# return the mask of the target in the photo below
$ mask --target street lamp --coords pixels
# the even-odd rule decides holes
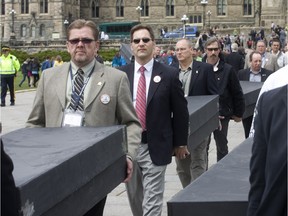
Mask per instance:
[[[142,8],[141,6],[137,6],[136,9],[136,10],[138,13],[138,20],[140,23],[140,19]]]
[[[203,29],[205,29],[205,24],[206,26],[205,20],[205,16],[206,18],[205,13],[205,8],[208,3],[208,0],[201,0],[200,4],[201,3],[203,7]]]
[[[69,23],[69,22],[66,18],[63,23],[65,27],[66,36],[67,38],[67,30]]]
[[[10,39],[15,39],[14,23],[14,20],[16,12],[14,9],[11,9],[10,13],[9,11],[9,15],[11,15],[12,21],[12,27],[11,25],[12,29]]]
[[[210,17],[212,13],[209,9],[207,12],[208,18],[208,26],[210,30]]]
[[[183,34],[184,32],[183,38],[187,37],[186,36],[186,23],[188,19],[189,18],[185,15],[187,14],[184,14],[181,19],[181,20],[183,23]]]

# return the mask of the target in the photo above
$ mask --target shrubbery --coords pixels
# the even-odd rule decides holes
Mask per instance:
[[[41,51],[37,53],[30,54],[26,52],[17,50],[11,50],[11,54],[16,56],[19,60],[21,64],[29,57],[38,57],[39,61],[42,62],[46,59],[47,56],[54,57],[58,55],[60,55],[61,56],[63,61],[65,62],[70,61],[70,55],[67,51],[51,50]],[[99,54],[103,59],[105,61],[112,61],[113,58],[117,51],[117,50],[112,49],[108,50],[106,49],[104,50],[99,50]]]

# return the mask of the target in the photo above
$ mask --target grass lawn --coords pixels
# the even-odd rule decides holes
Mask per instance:
[[[26,79],[21,86],[20,88],[19,85],[19,84],[23,78],[23,76],[21,72],[20,70],[17,74],[17,75],[14,80],[14,85],[15,91],[29,89],[34,89],[29,87],[27,77],[26,78]],[[41,74],[40,75],[41,77]],[[37,83],[38,85],[38,82]]]

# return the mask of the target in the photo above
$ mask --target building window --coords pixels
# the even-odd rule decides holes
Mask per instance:
[[[4,26],[2,25],[0,25],[1,29],[1,38],[5,37],[4,36]]]
[[[123,0],[116,0],[116,17],[124,17],[124,11]]]
[[[31,28],[31,35],[29,35],[33,38],[35,38],[36,34],[36,29],[35,25],[32,25]]]
[[[40,0],[40,13],[48,13],[48,0]]]
[[[20,35],[21,33],[21,37],[26,37],[27,33],[27,28],[25,24],[24,24],[22,25],[21,25],[20,29],[21,31]]]
[[[40,25],[39,33],[40,37],[44,37],[46,33],[45,32],[45,25],[43,24]]]
[[[251,0],[244,0],[243,7],[243,14],[246,15],[252,15],[252,4]]]
[[[174,0],[166,0],[166,16],[174,16]]]
[[[220,16],[224,16],[226,15],[227,5],[227,0],[218,0],[217,3],[217,15]]]
[[[148,0],[141,0],[141,8],[142,8],[141,12],[141,16],[149,16],[149,5]]]
[[[1,15],[5,15],[5,0],[1,0]]]
[[[21,0],[21,13],[24,14],[28,14],[29,12],[29,0]]]
[[[92,7],[91,5],[92,11],[92,17],[99,17],[99,0],[93,0],[92,3]]]
[[[189,23],[202,23],[202,16],[200,15],[196,15],[192,16],[189,16]]]

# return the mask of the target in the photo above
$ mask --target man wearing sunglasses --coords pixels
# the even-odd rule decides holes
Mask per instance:
[[[176,54],[179,64],[172,65],[178,69],[180,81],[182,82],[182,87],[186,96],[211,95],[218,95],[218,90],[217,83],[215,77],[213,73],[213,69],[212,65],[194,60],[193,59],[193,47],[192,42],[188,39],[180,39],[176,44]],[[210,136],[207,136],[195,149],[189,149],[191,155],[189,155],[184,159],[175,159],[177,165],[176,169],[181,182],[183,187],[184,188],[201,175],[206,171],[208,166],[207,151],[206,151],[208,143],[210,140]]]
[[[188,120],[189,116],[186,102],[179,78],[179,73],[177,69],[155,61],[153,57],[153,52],[155,47],[154,34],[151,26],[137,25],[131,29],[130,35],[131,41],[131,49],[135,57],[134,63],[119,68],[126,72],[130,81],[131,94],[137,114],[142,126],[142,138],[140,146],[138,150],[131,181],[126,184],[130,205],[134,216],[161,216],[162,209],[166,167],[171,162],[173,153],[180,159],[185,158],[189,153],[187,149],[188,127]]]
[[[242,120],[242,116],[245,110],[245,102],[244,97],[241,86],[235,71],[231,65],[225,63],[224,57],[220,50],[221,46],[217,38],[210,38],[205,45],[205,51],[206,55],[204,56],[203,61],[213,65],[214,74],[217,82],[218,87],[219,99],[219,117],[221,126],[213,132],[214,137],[217,149],[217,161],[221,160],[224,156],[228,154],[228,142],[227,137],[229,122],[232,118],[235,122],[239,122]]]
[[[128,79],[126,74],[114,68],[106,66],[98,62],[95,58],[95,54],[99,46],[98,38],[99,34],[97,27],[93,21],[88,21],[80,19],[71,23],[67,30],[67,49],[71,57],[71,61],[60,66],[47,69],[44,71],[39,82],[33,107],[27,122],[27,127],[42,127],[85,126],[96,127],[111,126],[116,124],[127,125],[128,154],[133,158],[139,145],[140,141],[141,128],[131,99]],[[89,211],[84,216],[102,216],[106,198],[96,204],[94,200],[91,200],[90,204],[84,203],[78,203],[80,209]],[[130,180],[132,169],[132,160],[127,158],[127,177],[124,182]]]

